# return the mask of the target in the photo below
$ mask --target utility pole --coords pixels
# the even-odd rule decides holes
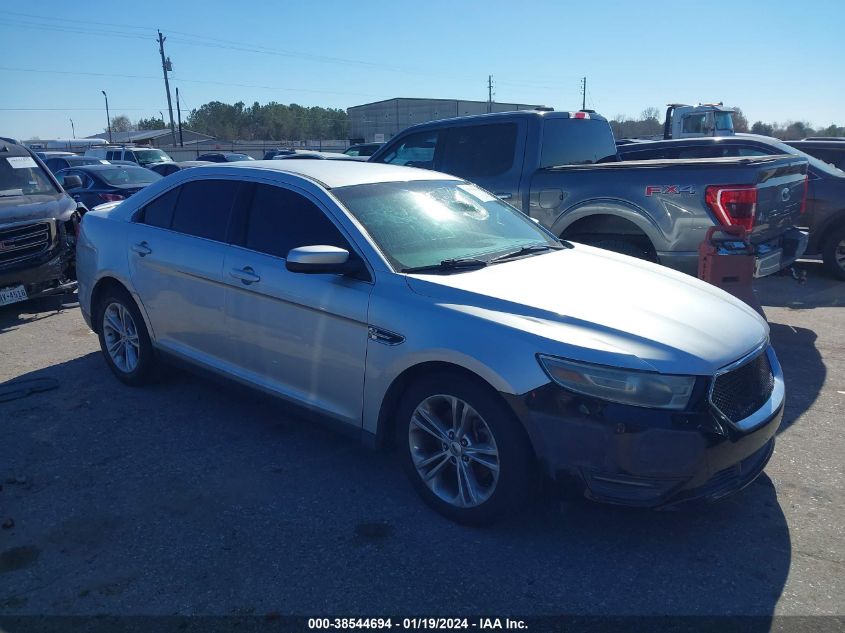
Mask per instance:
[[[587,77],[585,76],[582,80],[582,110],[586,110],[586,95]]]
[[[179,135],[179,141],[180,147],[184,147],[182,129],[181,115],[179,95],[179,89],[180,88],[176,87],[176,92],[177,114],[178,125]]]
[[[492,96],[493,76],[488,74],[488,101],[487,112],[490,113],[492,112]]]
[[[75,128],[74,123],[72,119],[69,119],[71,124],[72,130],[72,138],[75,139]]]
[[[106,92],[104,90],[100,90],[104,96],[105,100],[105,105],[107,117],[107,126],[109,137],[109,143],[112,144],[112,134],[110,118],[109,111],[108,100]]]
[[[159,48],[160,52],[168,103],[171,133],[172,137],[172,144],[176,146],[176,138],[171,97],[168,78],[168,71],[172,71],[172,65],[169,58],[165,58],[164,47],[164,41],[166,40],[159,29],[158,36]]]

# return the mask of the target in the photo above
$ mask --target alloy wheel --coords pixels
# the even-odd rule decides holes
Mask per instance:
[[[437,497],[451,505],[463,508],[480,506],[494,494],[499,478],[499,452],[491,429],[479,413],[464,400],[451,395],[437,394],[427,398],[417,406],[411,417],[408,434],[409,446],[413,463],[420,478]]]
[[[103,314],[102,328],[107,352],[113,363],[121,372],[132,373],[138,366],[140,355],[140,348],[139,337],[136,325],[130,312],[122,303],[112,302],[106,308]]]

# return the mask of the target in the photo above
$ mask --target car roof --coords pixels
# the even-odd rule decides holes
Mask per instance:
[[[244,161],[200,167],[191,170],[192,176],[213,175],[224,170],[246,170],[256,173],[271,171],[296,175],[313,181],[328,189],[363,184],[373,184],[387,182],[400,182],[430,180],[449,180],[460,181],[461,179],[442,173],[416,168],[346,160],[319,160],[307,159],[301,160],[291,159],[275,161]]]
[[[92,164],[75,166],[74,169],[92,172],[97,172],[115,168],[130,169],[146,169],[135,164],[123,165],[124,164],[116,165],[111,163],[105,164],[97,163],[99,164]]]
[[[0,139],[0,156],[6,157],[9,156],[16,157],[27,156],[31,156],[29,150],[24,146],[6,139]]]

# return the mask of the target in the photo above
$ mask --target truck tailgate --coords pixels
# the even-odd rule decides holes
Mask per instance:
[[[760,165],[757,182],[757,205],[755,221],[751,236],[752,243],[761,243],[781,235],[790,227],[800,224],[801,212],[805,195],[807,164],[803,158],[790,157],[780,159],[770,165]]]

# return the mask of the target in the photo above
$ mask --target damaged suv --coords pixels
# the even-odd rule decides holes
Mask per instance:
[[[27,148],[11,139],[0,138],[0,307],[39,296],[70,292],[76,288],[74,259],[76,237],[80,217],[86,211],[65,192],[39,159]]]

